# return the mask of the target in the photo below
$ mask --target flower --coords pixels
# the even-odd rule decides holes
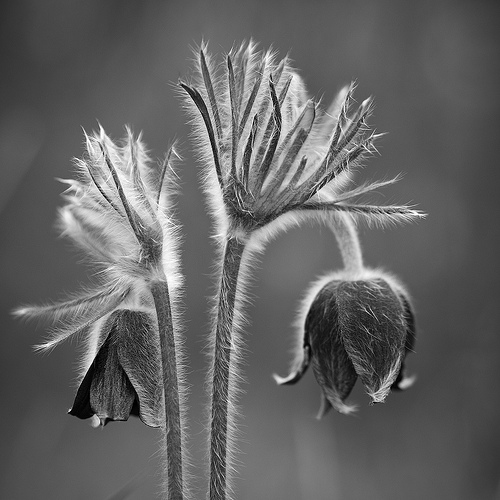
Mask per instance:
[[[98,351],[93,361],[81,382],[73,406],[68,413],[83,419],[96,416],[103,426],[109,421],[127,420],[130,414],[138,415],[143,422],[152,427],[160,427],[163,420],[163,392],[158,334],[155,330],[155,319],[153,315],[144,312],[125,309],[118,309],[109,315],[99,332]]]
[[[405,375],[404,361],[407,354],[413,350],[415,341],[415,330],[413,310],[405,289],[394,277],[378,271],[364,269],[364,276],[348,278],[344,272],[333,273],[319,280],[312,288],[310,297],[305,304],[307,312],[303,324],[303,339],[302,356],[297,360],[295,368],[286,379],[275,375],[278,384],[294,384],[301,378],[311,362],[316,379],[322,390],[322,403],[318,417],[323,416],[332,407],[342,413],[351,413],[356,407],[344,403],[359,376],[373,403],[383,402],[391,389],[404,389],[410,386],[414,379]]]
[[[353,101],[354,84],[343,88],[329,108],[324,110],[308,96],[301,78],[291,66],[288,57],[278,62],[271,51],[259,53],[251,42],[229,52],[225,62],[215,65],[203,45],[196,56],[196,74],[193,84],[179,83],[189,98],[187,102],[192,115],[195,141],[203,164],[208,165],[206,188],[222,233],[245,241],[251,233],[268,225],[279,218],[283,222],[297,221],[305,212],[348,211],[383,221],[408,220],[421,216],[419,212],[406,206],[375,206],[352,203],[354,198],[396,180],[364,185],[353,190],[341,193],[341,189],[349,179],[349,174],[360,162],[363,157],[376,151],[374,144],[379,135],[368,129],[367,120],[372,111],[372,100],[368,97],[353,113],[348,112]]]
[[[86,341],[82,379],[71,413],[81,418],[97,415],[103,425],[109,420],[126,420],[129,414],[139,414],[146,424],[157,426],[163,417],[162,372],[158,322],[152,288],[155,283],[167,283],[172,298],[180,282],[178,267],[176,228],[171,217],[171,202],[165,186],[171,184],[172,161],[176,154],[172,147],[160,168],[152,167],[140,137],[135,139],[129,129],[122,145],[114,144],[101,127],[99,132],[89,136],[85,133],[86,153],[83,158],[76,161],[78,180],[62,180],[69,186],[64,195],[66,203],[59,211],[59,223],[62,233],[82,248],[92,264],[98,268],[98,282],[93,288],[83,291],[72,299],[43,306],[22,307],[16,311],[17,315],[29,318],[48,316],[58,323],[50,338],[38,348],[48,350],[75,334],[84,336]]]

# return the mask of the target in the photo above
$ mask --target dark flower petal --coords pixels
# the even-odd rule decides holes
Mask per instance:
[[[90,390],[91,384],[94,374],[94,364],[92,364],[88,370],[79,387],[72,407],[68,412],[68,413],[81,419],[86,419],[91,417],[95,414],[90,405]]]
[[[119,362],[131,383],[138,398],[138,412],[141,419],[146,425],[159,428],[164,420],[164,404],[159,337],[155,319],[151,314],[139,311],[125,310],[117,320],[116,327],[119,337],[117,348]]]
[[[405,349],[404,358],[401,364],[401,368],[397,377],[391,387],[391,390],[404,390],[410,387],[415,382],[415,376],[406,376],[405,359],[408,354],[409,353],[414,351],[416,336],[415,317],[411,303],[402,292],[399,296],[403,304],[405,313],[404,315],[406,322],[406,330]]]
[[[385,280],[379,278],[370,280],[348,281],[340,283],[337,289],[337,301],[341,339],[347,353],[353,364],[354,368],[371,396],[373,402],[383,402],[399,373],[403,356],[407,328],[404,309],[398,297],[391,287]]]
[[[103,376],[97,370],[102,370],[105,365],[107,355],[110,343],[109,338],[115,335],[114,331],[117,319],[121,315],[121,310],[118,310],[109,315],[109,316],[103,324],[100,331],[97,346],[97,354],[95,358],[81,382],[76,394],[73,406],[69,411],[70,414],[82,419],[87,419],[98,413],[91,403],[91,394],[94,378]]]
[[[80,418],[85,419],[96,415],[104,426],[109,421],[121,421],[128,420],[130,414],[139,415],[138,396],[127,374],[122,366],[119,350],[123,339],[123,332],[127,333],[127,324],[132,331],[137,326],[133,324],[134,312],[122,309],[113,312],[104,323],[99,333],[98,350],[94,360],[89,368],[80,385],[75,398],[74,404],[69,413]],[[144,314],[135,312],[135,314]],[[140,360],[142,364],[144,360]]]
[[[341,413],[351,413],[355,408],[344,403],[344,401],[350,393],[357,379],[357,375],[353,365],[343,345],[340,332],[339,309],[337,301],[339,281],[331,281],[319,292],[311,305],[305,324],[305,330],[309,336],[312,355],[312,366],[317,380],[323,392],[323,401],[318,418],[322,417],[332,406]]]
[[[98,353],[93,363],[94,370],[90,390],[90,406],[103,425],[111,420],[116,421],[128,420],[135,400],[137,396],[129,379],[120,364],[117,348],[118,343],[120,340],[117,334],[117,330],[113,329]]]

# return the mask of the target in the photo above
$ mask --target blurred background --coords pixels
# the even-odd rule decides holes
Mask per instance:
[[[384,192],[383,202],[412,202],[430,215],[425,221],[393,230],[360,230],[367,263],[394,271],[409,285],[417,308],[418,332],[417,352],[408,359],[409,370],[419,375],[415,387],[404,393],[391,395],[385,404],[370,407],[361,386],[349,398],[361,406],[355,418],[333,413],[317,422],[320,391],[311,372],[296,386],[277,388],[270,375],[287,372],[293,336],[292,327],[296,306],[309,282],[322,272],[339,267],[340,260],[333,236],[320,227],[296,228],[269,245],[255,273],[247,339],[240,464],[236,488],[236,499],[310,500],[500,499],[500,356],[499,217],[500,9],[495,1],[268,1],[180,1],[19,0],[0,3],[0,160],[1,406],[0,498],[7,500],[42,499],[107,499],[129,488],[131,500],[154,498],[157,491],[157,432],[134,420],[93,431],[87,423],[65,414],[73,402],[78,343],[67,342],[49,355],[34,354],[32,347],[42,339],[45,327],[14,321],[9,313],[16,305],[60,298],[87,282],[92,271],[79,263],[81,257],[58,235],[53,225],[63,186],[54,179],[72,176],[71,158],[82,155],[82,127],[91,131],[99,121],[112,137],[122,137],[125,123],[142,132],[154,158],[162,156],[172,139],[179,139],[185,160],[180,171],[182,190],[177,202],[184,233],[183,264],[186,276],[187,346],[189,361],[191,449],[198,477],[205,473],[204,385],[207,308],[214,250],[209,238],[210,224],[198,185],[198,167],[190,154],[189,130],[174,87],[179,77],[190,71],[191,46],[208,39],[211,51],[221,53],[251,36],[265,48],[272,44],[283,57],[289,50],[312,95],[329,101],[342,86],[356,78],[358,102],[373,94],[377,104],[371,124],[388,133],[380,142],[381,156],[370,159],[357,180],[389,178],[403,171],[404,180]],[[196,498],[204,498],[205,480],[201,480]]]

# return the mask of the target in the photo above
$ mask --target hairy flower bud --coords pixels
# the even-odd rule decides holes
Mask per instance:
[[[366,279],[346,280],[330,276],[317,293],[310,304],[304,324],[303,354],[299,366],[286,378],[275,377],[279,384],[292,384],[299,380],[311,362],[315,376],[322,390],[322,405],[318,417],[323,416],[332,406],[341,413],[351,413],[355,408],[344,403],[359,376],[373,403],[383,402],[391,389],[404,389],[410,386],[413,380],[404,376],[404,358],[413,348],[415,339],[414,320],[412,309],[405,290],[394,278],[378,273],[367,273]]]

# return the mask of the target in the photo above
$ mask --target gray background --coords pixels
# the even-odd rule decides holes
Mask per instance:
[[[224,52],[236,42],[253,37],[265,48],[271,44],[283,55],[289,51],[313,95],[330,100],[341,86],[356,78],[358,102],[373,93],[377,106],[371,123],[389,134],[380,142],[381,157],[372,158],[357,179],[387,178],[403,171],[406,175],[399,184],[384,191],[385,202],[414,202],[430,216],[419,224],[384,231],[363,229],[361,234],[367,263],[393,270],[409,285],[418,310],[418,345],[408,364],[419,380],[409,392],[391,395],[385,404],[371,407],[359,386],[350,399],[361,404],[356,417],[331,414],[319,422],[315,420],[320,391],[311,372],[295,387],[278,388],[271,379],[272,372],[286,373],[292,341],[291,330],[295,307],[308,283],[321,272],[341,265],[333,236],[317,226],[291,231],[269,245],[256,272],[247,338],[246,392],[240,400],[244,411],[237,499],[339,500],[499,499],[500,495],[499,310],[498,222],[499,64],[499,10],[493,1],[279,1],[147,2],[52,0],[19,0],[1,5],[0,182],[1,384],[0,499],[107,499],[131,480],[134,488],[131,499],[153,498],[157,481],[157,433],[136,420],[96,430],[65,413],[72,403],[78,344],[68,342],[48,356],[35,354],[31,346],[42,339],[44,327],[14,321],[8,312],[19,303],[56,299],[87,281],[90,270],[78,264],[80,257],[56,233],[53,223],[63,187],[54,178],[71,176],[71,158],[82,154],[81,126],[90,131],[98,119],[113,137],[121,137],[124,123],[142,131],[154,157],[161,157],[171,139],[180,138],[185,161],[181,169],[182,193],[177,204],[185,232],[183,262],[187,283],[187,349],[190,361],[192,453],[199,472],[204,469],[204,357],[200,353],[205,344],[213,251],[209,238],[210,228],[197,178],[199,167],[190,155],[189,130],[172,84],[189,70],[190,46],[209,39],[212,52]],[[199,481],[201,499],[206,481]]]

